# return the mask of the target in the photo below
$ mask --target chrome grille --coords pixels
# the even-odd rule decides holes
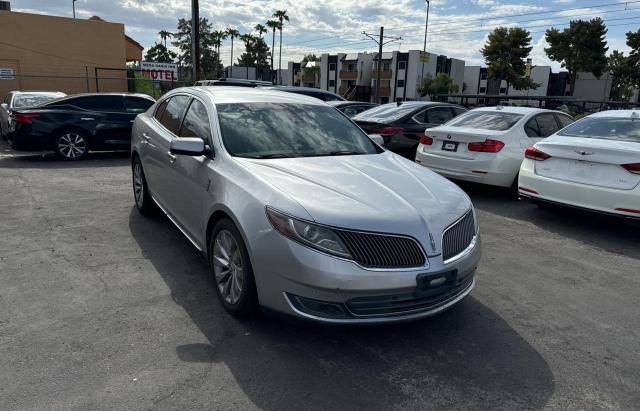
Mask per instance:
[[[425,257],[421,247],[414,239],[400,236],[369,233],[341,230],[336,230],[336,232],[345,245],[355,261],[362,266],[370,268],[402,268],[423,266],[425,263]]]
[[[442,246],[443,259],[445,262],[464,251],[471,243],[475,235],[475,226],[474,215],[471,209],[467,213],[467,214],[446,229],[443,235]]]

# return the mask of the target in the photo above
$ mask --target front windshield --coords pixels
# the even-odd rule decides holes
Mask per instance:
[[[21,95],[17,95],[14,99],[14,103],[13,104],[14,108],[20,108],[37,106],[38,105],[60,97],[59,95],[35,94],[25,94]]]
[[[375,107],[354,117],[354,119],[361,120],[375,119],[385,121],[395,121],[415,111],[419,106],[408,104],[403,104],[399,105],[395,103],[389,103]]]
[[[231,103],[218,105],[217,109],[223,142],[228,152],[233,156],[252,158],[305,157],[316,156],[374,154],[380,152],[376,145],[356,126],[343,115],[332,107],[321,105],[273,103]]]
[[[640,142],[640,119],[636,118],[613,118],[591,117],[587,117],[579,121],[573,123],[562,130],[557,135],[571,137],[579,137]]]
[[[515,125],[523,116],[522,114],[490,111],[475,111],[473,112],[468,112],[458,117],[457,117],[445,124],[447,126],[472,128],[479,129],[499,131],[504,131],[509,129]]]

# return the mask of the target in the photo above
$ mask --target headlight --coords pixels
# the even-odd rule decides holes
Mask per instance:
[[[330,229],[298,219],[291,217],[273,209],[267,207],[266,212],[269,220],[274,228],[286,237],[310,247],[330,254],[346,258],[352,258],[346,247],[340,238]]]

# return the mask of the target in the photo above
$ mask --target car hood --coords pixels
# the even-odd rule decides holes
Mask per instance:
[[[254,159],[238,159],[238,161],[267,184],[271,185],[295,201],[307,211],[310,216],[298,216],[302,218],[310,218],[319,223],[344,228],[411,235],[424,241],[431,232],[438,239],[443,229],[466,212],[471,206],[468,196],[456,185],[425,168],[390,152],[373,155],[340,156],[258,160]],[[429,254],[433,251],[425,246]]]

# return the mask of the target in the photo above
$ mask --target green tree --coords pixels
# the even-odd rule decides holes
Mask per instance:
[[[636,32],[630,32],[626,33],[627,40],[626,44],[630,47],[631,51],[628,56],[618,50],[614,50],[608,58],[607,70],[611,75],[612,81],[610,99],[614,100],[629,101],[633,95],[634,89],[640,87],[640,29]]]
[[[236,29],[232,28],[227,28],[226,31],[227,36],[231,39],[231,50],[230,65],[233,66],[233,54],[234,42],[234,38],[238,38],[240,36],[240,32]]]
[[[260,40],[260,44],[256,44],[257,48],[262,46],[263,43],[265,48],[262,52],[258,51],[257,52],[256,79],[262,79],[262,75],[261,68],[266,66],[266,64],[263,64],[263,60],[262,57],[265,57],[265,62],[267,58],[268,60],[269,51],[268,47],[263,39],[263,34],[267,33],[268,29],[264,25],[260,24],[255,24],[254,28],[258,33]]]
[[[488,67],[488,77],[497,79],[500,83],[504,79],[507,83],[507,89],[511,86],[518,90],[536,88],[540,85],[525,77],[526,65],[526,60],[532,50],[530,33],[526,30],[518,27],[513,28],[497,27],[488,37],[488,39],[481,51]]]
[[[287,10],[278,10],[271,16],[278,19],[279,23],[278,29],[280,33],[279,46],[279,70],[283,69],[281,66],[282,50],[282,34],[284,21],[289,22],[289,17],[287,14]],[[281,79],[277,82],[280,83]]]
[[[427,95],[432,98],[438,95],[457,93],[459,91],[459,87],[449,75],[445,73],[440,73],[434,78],[429,74],[423,79],[418,89],[419,94],[423,96]]]
[[[307,67],[306,63],[313,62],[319,62],[320,60],[321,59],[314,54],[308,54],[303,57],[302,62],[306,64],[302,65],[304,66],[303,71],[304,75],[312,75],[315,80],[316,76],[320,73],[320,66],[316,64],[315,64],[311,66]]]
[[[164,30],[162,30],[158,33],[166,49],[167,47],[167,39],[174,36],[173,35],[171,32]]]
[[[280,27],[280,23],[278,21],[274,20],[270,20],[266,22],[266,26],[272,29],[272,37],[271,58],[271,70],[273,73],[274,67],[274,61],[275,39],[275,34],[276,30]]]
[[[605,38],[607,30],[603,20],[599,18],[595,18],[589,21],[579,20],[571,21],[568,28],[561,31],[554,28],[546,30],[545,38],[550,47],[544,49],[547,55],[551,60],[559,62],[563,68],[566,68],[569,74],[570,86],[570,92],[573,96],[578,71],[589,72],[599,78],[605,71],[607,67],[607,60],[606,53],[608,49]]]
[[[172,51],[167,49],[162,43],[156,43],[146,51],[144,59],[146,61],[160,62],[167,63],[175,62],[177,55],[176,53]]]
[[[219,54],[214,48],[212,32],[212,26],[206,18],[200,18],[200,73],[198,73],[198,77],[211,75],[220,71],[222,65],[220,61]],[[183,18],[178,21],[177,32],[173,34],[174,40],[171,44],[179,49],[178,59],[182,66],[189,70],[192,66],[191,51],[192,42],[191,37],[191,21]]]
[[[264,67],[268,65],[269,52],[268,47],[262,38],[249,34],[240,35],[240,39],[244,42],[245,47],[245,51],[238,59],[238,65],[252,67]]]

